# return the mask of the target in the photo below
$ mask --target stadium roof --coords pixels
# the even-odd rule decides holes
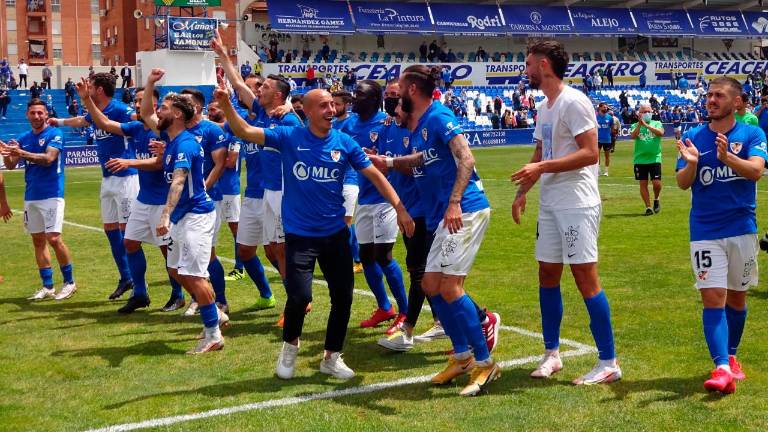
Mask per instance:
[[[711,9],[760,11],[764,9],[768,10],[768,6],[761,6],[762,1],[730,0],[692,0],[672,3],[668,0],[629,0],[621,1],[599,0],[564,0],[535,2],[531,0],[479,0],[476,4],[526,5],[536,4],[538,6],[546,5],[555,6],[616,7],[647,8],[658,9]],[[467,3],[467,0],[436,0],[429,3]],[[387,0],[398,3],[424,3],[424,0]],[[383,1],[381,0],[356,0],[360,1]]]

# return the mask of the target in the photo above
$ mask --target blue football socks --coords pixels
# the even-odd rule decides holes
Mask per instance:
[[[51,267],[48,267],[39,269],[39,274],[42,281],[42,285],[51,290],[54,286],[53,275],[53,271]]]
[[[259,291],[261,297],[266,298],[272,297],[271,289],[267,278],[265,274],[264,268],[257,255],[255,255],[250,259],[242,262],[246,272],[253,281]]]
[[[408,301],[404,284],[402,271],[398,263],[395,259],[392,259],[386,267],[381,267],[386,278],[391,292],[396,300],[398,307],[399,313],[406,314],[408,310]]]
[[[387,295],[383,279],[383,271],[377,263],[373,262],[372,264],[363,264],[363,272],[367,283],[375,297],[379,308],[388,312],[391,308],[391,304]]]
[[[216,327],[218,324],[219,318],[218,313],[218,309],[215,303],[212,303],[207,305],[201,306],[199,308],[201,319],[205,327],[210,329]]]
[[[601,290],[599,294],[589,299],[584,299],[590,318],[590,327],[598,352],[598,356],[600,360],[610,360],[615,358],[615,351],[613,334],[611,322],[610,308],[604,291]]]
[[[73,272],[73,265],[74,264],[70,263],[69,264],[62,266],[60,266],[60,270],[62,274],[64,283],[69,284],[74,283]]]
[[[138,297],[148,297],[145,276],[147,268],[147,264],[144,252],[142,248],[140,248],[135,252],[131,253],[127,253],[127,259],[134,284],[133,292],[133,296]]]
[[[545,349],[552,350],[559,348],[560,328],[563,315],[563,305],[561,292],[559,284],[555,287],[549,288],[540,287],[539,293],[542,327]]]
[[[126,251],[123,242],[123,232],[119,230],[104,231],[110,243],[111,252],[121,277],[121,281],[127,281],[132,280],[129,268]]]
[[[450,306],[439,294],[430,298],[430,303],[433,310],[436,314],[451,342],[454,349],[455,354],[462,354],[469,351],[469,346],[466,338],[464,332],[456,321]]]
[[[217,256],[214,259],[210,261],[208,268],[209,278],[215,294],[215,302],[222,304],[227,304],[227,301],[225,293],[225,276],[223,267]]]
[[[704,308],[702,314],[703,329],[705,337],[710,353],[712,359],[716,366],[729,365],[728,352],[728,340],[729,332],[725,309],[723,308]]]
[[[746,305],[743,311],[737,310],[726,305],[725,312],[728,330],[728,354],[735,356],[744,330],[747,313]]]
[[[489,359],[490,355],[485,336],[478,318],[475,306],[469,296],[465,294],[448,305],[451,311],[458,328],[462,331],[465,337],[474,350],[475,361],[484,361]]]

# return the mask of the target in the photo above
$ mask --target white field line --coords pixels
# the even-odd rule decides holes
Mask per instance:
[[[86,432],[119,432],[173,425],[179,423],[238,413],[299,404],[312,401],[371,393],[402,386],[429,382],[433,375],[431,374],[348,388],[294,397],[276,399],[224,408],[217,409],[191,414],[165,417],[133,423],[120,424],[98,429],[92,429]],[[540,356],[531,356],[499,362],[500,367],[510,367],[533,363],[540,361]],[[584,355],[591,353],[592,349],[588,347],[562,352],[561,357],[572,357]]]
[[[93,429],[86,432],[114,432],[161,427],[179,423],[242,412],[251,411],[298,404],[313,401],[375,392],[395,387],[428,382],[433,375],[426,375],[344,389],[312,394],[303,396],[269,400],[260,402],[206,411],[198,413],[160,418],[134,423],[115,425],[99,429]],[[567,339],[561,339],[561,344],[575,348],[572,350],[561,352],[561,357],[572,357],[584,355],[596,352],[594,347]],[[536,355],[499,362],[500,367],[509,367],[538,362],[541,356]],[[513,326],[507,326],[501,325],[500,329],[539,339],[544,337],[539,333]],[[76,223],[64,220],[65,224],[96,232],[104,232],[100,228]],[[372,292],[356,289],[354,293],[365,296],[374,297]],[[313,283],[327,287],[327,281],[319,279],[313,279]],[[230,263],[235,263],[233,259],[226,257],[218,256],[221,260]],[[271,266],[265,266],[265,270],[274,273],[279,272]],[[425,304],[424,309],[430,310]]]

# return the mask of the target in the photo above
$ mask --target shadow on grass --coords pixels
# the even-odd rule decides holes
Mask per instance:
[[[171,348],[168,344],[178,341],[172,340],[170,341],[153,341],[145,342],[129,346],[105,347],[98,347],[81,349],[56,351],[51,353],[52,356],[71,357],[71,358],[82,357],[100,357],[109,363],[109,367],[120,367],[126,358],[134,356],[140,357],[172,355],[183,355],[187,351]]]
[[[685,377],[666,377],[638,380],[625,379],[607,386],[614,394],[614,398],[610,399],[622,401],[632,394],[648,393],[648,397],[637,403],[639,407],[644,408],[654,403],[662,403],[671,402],[695,396],[703,396],[702,402],[715,402],[726,396],[718,392],[708,393],[703,387],[703,383],[709,376],[696,375]]]

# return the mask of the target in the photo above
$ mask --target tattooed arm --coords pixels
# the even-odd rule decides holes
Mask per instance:
[[[457,165],[456,177],[445,214],[443,224],[447,228],[451,234],[458,232],[463,227],[461,201],[466,188],[474,171],[475,161],[466,138],[463,134],[458,134],[451,139],[448,143]]]
[[[172,182],[170,186],[166,204],[157,227],[156,228],[158,236],[164,236],[169,232],[170,224],[170,214],[173,212],[177,205],[184,187],[186,178],[188,174],[188,169],[184,168],[176,168],[173,173]]]

